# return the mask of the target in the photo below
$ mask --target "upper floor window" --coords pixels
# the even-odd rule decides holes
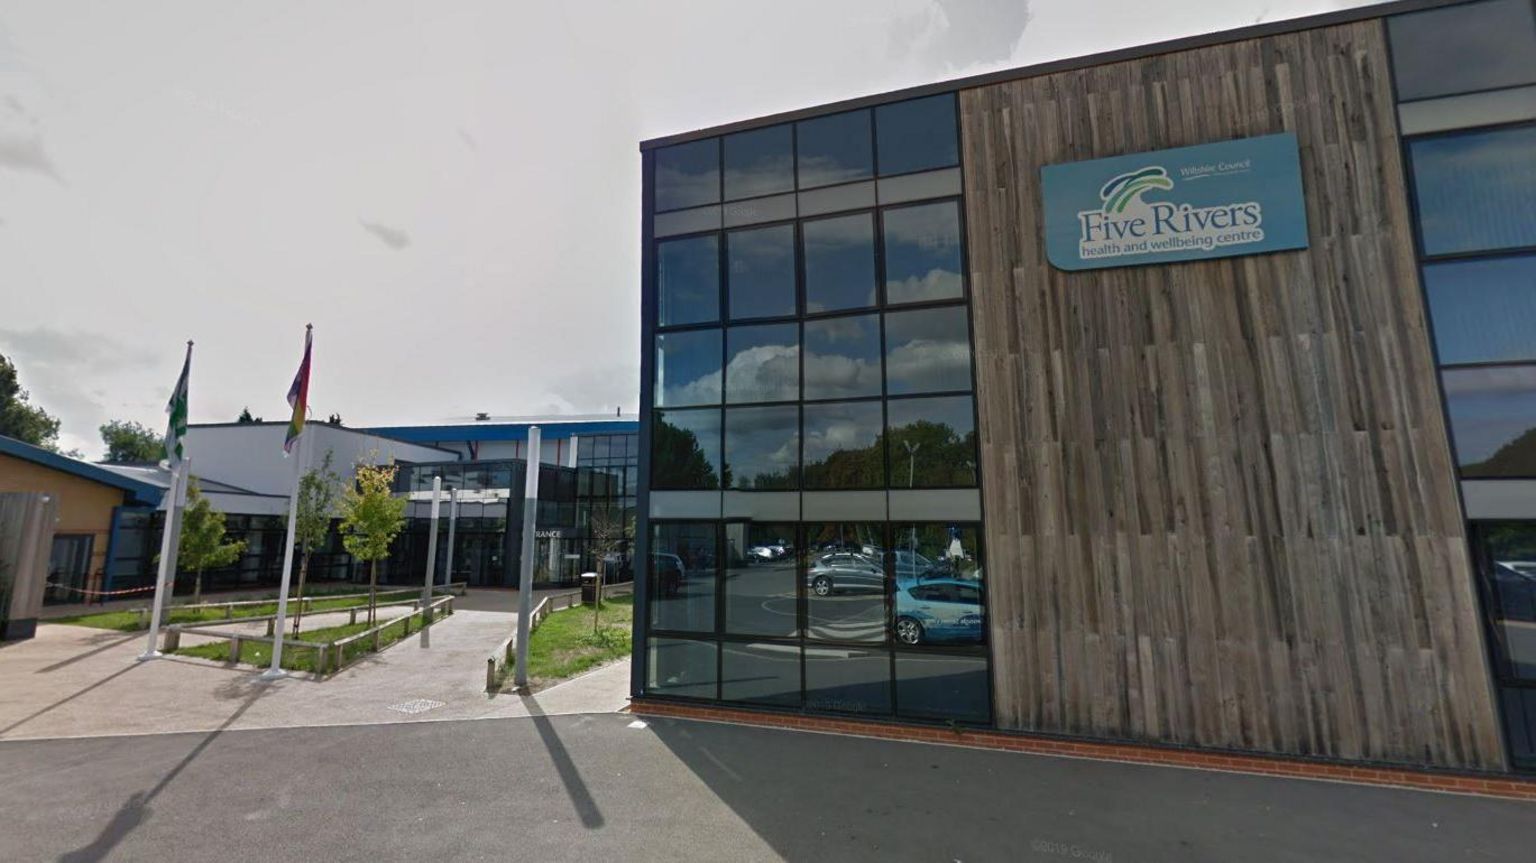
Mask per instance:
[[[1424,253],[1429,256],[1536,246],[1536,149],[1536,124],[1493,130],[1418,138],[1409,143]]]
[[[724,136],[724,193],[726,200],[731,200],[794,191],[794,174],[792,129],[788,124]]]
[[[720,199],[720,159],[718,138],[676,145],[656,150],[654,172],[655,210],[664,211],[717,203]]]
[[[879,173],[883,176],[950,167],[958,164],[958,131],[953,93],[879,106],[876,110],[876,145]]]
[[[796,126],[799,187],[803,189],[868,179],[873,175],[873,139],[870,111],[864,110],[821,117],[800,122]]]
[[[1536,83],[1536,19],[1531,0],[1486,0],[1480,3],[1457,5],[1391,17],[1388,22],[1399,99],[1406,101]]]

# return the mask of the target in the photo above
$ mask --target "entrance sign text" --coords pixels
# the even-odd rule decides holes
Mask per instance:
[[[1060,270],[1081,270],[1243,255],[1307,247],[1307,228],[1296,137],[1291,132],[1273,135],[1042,167],[1048,260]]]

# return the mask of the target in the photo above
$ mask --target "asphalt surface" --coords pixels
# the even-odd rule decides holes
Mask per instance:
[[[267,861],[438,860],[617,861],[1114,861],[1530,861],[1536,847],[1536,804],[1430,793],[1077,760],[674,720],[649,720],[639,729],[628,715],[589,715],[0,742],[0,861]]]

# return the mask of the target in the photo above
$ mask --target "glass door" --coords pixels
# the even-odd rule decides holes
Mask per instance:
[[[64,535],[54,536],[51,549],[47,589],[44,596],[45,603],[52,604],[85,602],[88,598],[85,592],[93,541],[92,535]]]

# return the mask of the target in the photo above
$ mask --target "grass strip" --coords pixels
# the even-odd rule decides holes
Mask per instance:
[[[632,647],[633,596],[623,596],[605,600],[599,613],[598,627],[594,633],[593,610],[590,606],[579,605],[549,614],[530,637],[528,664],[530,687],[536,690],[629,655]]]

